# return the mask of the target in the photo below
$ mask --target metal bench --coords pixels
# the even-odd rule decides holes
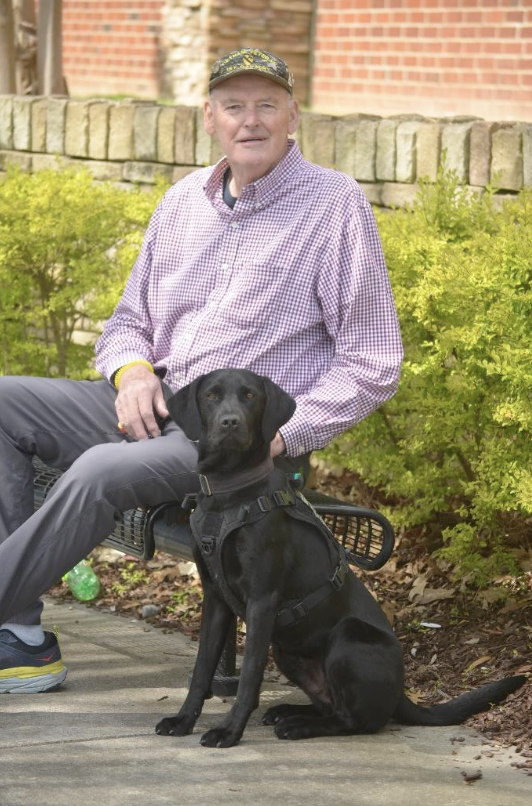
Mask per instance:
[[[307,488],[301,491],[317,513],[326,523],[346,551],[349,562],[367,571],[377,570],[384,565],[393,551],[394,543],[394,531],[388,520],[378,512],[342,501]],[[182,509],[178,501],[172,501],[149,509],[139,508],[124,512],[111,535],[103,543],[124,553],[147,560],[152,559],[156,549],[187,560],[193,560],[192,546],[193,542],[188,521],[189,513]],[[223,697],[235,695],[238,682],[236,671],[236,617],[227,638],[225,648],[213,682],[213,693]],[[34,494],[35,510],[40,507],[63,471],[48,467],[39,460],[34,459]]]

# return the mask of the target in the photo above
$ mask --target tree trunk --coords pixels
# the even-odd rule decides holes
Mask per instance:
[[[43,95],[64,94],[65,90],[62,67],[62,0],[40,0],[37,31],[38,46],[37,54],[39,94]]]
[[[15,69],[15,44],[14,21],[12,0],[0,0],[0,94],[10,94],[16,92]]]

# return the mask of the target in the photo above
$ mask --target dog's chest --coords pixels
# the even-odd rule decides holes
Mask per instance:
[[[225,601],[237,615],[245,619],[247,605],[254,599],[268,599],[277,610],[276,623],[279,628],[289,626],[302,618],[323,599],[340,590],[347,571],[347,565],[341,549],[320,520],[316,518],[311,509],[290,490],[276,489],[250,502],[223,505],[209,496],[201,497],[190,521],[196,545],[201,555],[203,571],[218,588]]]

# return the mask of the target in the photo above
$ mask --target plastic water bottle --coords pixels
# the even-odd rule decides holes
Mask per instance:
[[[63,580],[66,582],[74,597],[80,601],[90,601],[96,598],[100,590],[100,582],[96,574],[87,560],[83,560],[63,576]]]

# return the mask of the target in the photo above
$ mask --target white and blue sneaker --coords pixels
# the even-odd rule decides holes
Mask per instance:
[[[21,641],[8,629],[0,629],[0,693],[37,693],[51,690],[60,685],[65,679],[67,675],[67,670],[62,661],[60,649],[56,635],[51,632],[45,632],[45,639],[43,643],[37,646],[31,646]]]

